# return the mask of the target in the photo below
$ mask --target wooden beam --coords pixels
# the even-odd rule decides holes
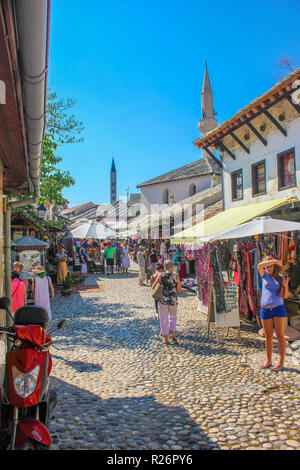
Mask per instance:
[[[257,130],[252,124],[251,122],[247,122],[246,124],[250,129],[258,138],[266,147],[268,145],[267,141]]]
[[[286,98],[298,113],[300,114],[300,106],[297,104],[293,103],[292,99],[290,95],[289,94]]]
[[[233,133],[234,132],[230,132],[230,134],[235,141],[249,154],[250,153],[250,149]]]
[[[235,155],[228,149],[222,141],[220,141],[216,142],[220,145],[221,149],[230,155],[230,157],[234,160],[236,159]]]
[[[222,162],[217,159],[214,154],[210,151],[208,147],[204,147],[203,150],[207,152],[219,166],[221,168],[223,168]]]
[[[285,137],[287,137],[287,133],[286,129],[284,129],[278,121],[266,110],[265,109],[264,113],[269,120],[276,126]]]

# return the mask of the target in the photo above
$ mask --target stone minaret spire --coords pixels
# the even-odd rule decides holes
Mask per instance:
[[[114,157],[113,157],[111,169],[110,178],[110,203],[112,204],[116,202],[117,200],[117,174],[115,164]]]
[[[217,127],[218,123],[214,117],[215,113],[213,105],[213,95],[209,77],[207,67],[207,62],[205,62],[205,69],[203,85],[201,95],[202,119],[198,123],[198,128],[203,137],[212,130]]]

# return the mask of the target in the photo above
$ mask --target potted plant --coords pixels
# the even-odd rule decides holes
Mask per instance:
[[[62,289],[61,294],[66,296],[71,294],[73,291],[74,281],[70,275],[69,273],[64,280],[62,284]]]

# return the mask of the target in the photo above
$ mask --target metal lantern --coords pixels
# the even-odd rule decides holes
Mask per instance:
[[[47,211],[47,209],[44,205],[44,203],[42,203],[37,209],[38,216],[40,219],[44,219]]]

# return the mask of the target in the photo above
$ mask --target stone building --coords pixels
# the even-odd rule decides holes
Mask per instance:
[[[268,91],[256,99],[224,123],[195,141],[194,145],[212,155],[216,150],[220,151],[223,170],[224,210],[246,205],[266,202],[272,200],[282,199],[289,196],[293,196],[299,201],[300,195],[300,69],[298,69]],[[290,219],[300,219],[300,203],[295,202],[288,210]],[[279,213],[285,214],[280,209]]]

